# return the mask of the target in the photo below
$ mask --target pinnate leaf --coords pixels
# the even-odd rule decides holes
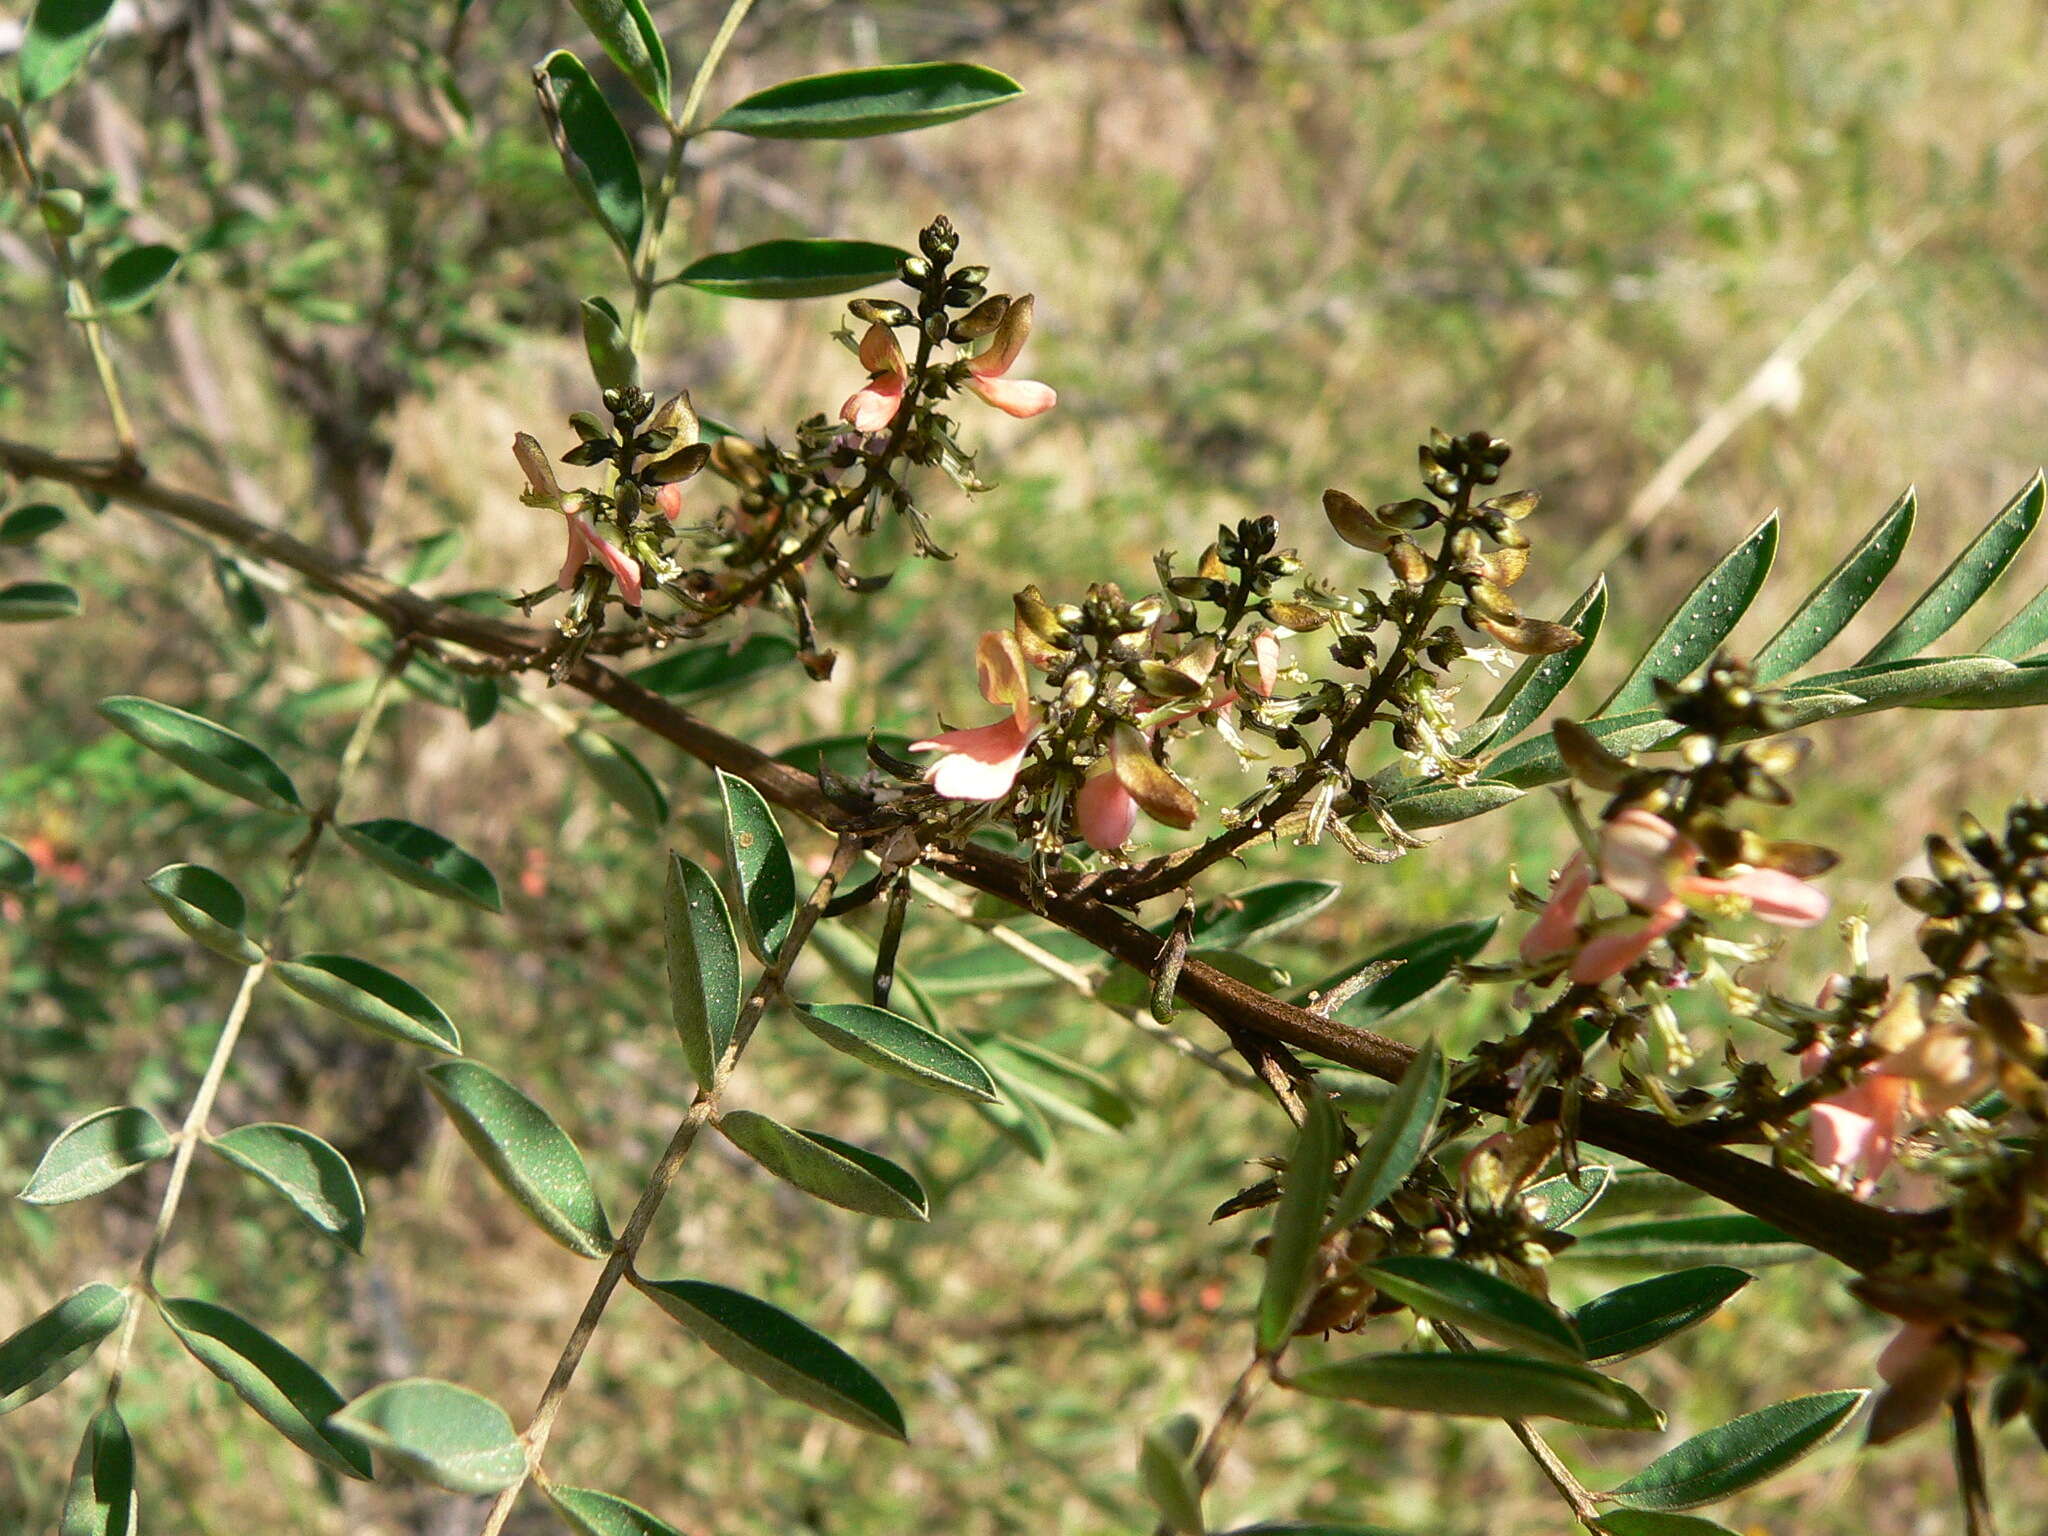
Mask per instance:
[[[1769,572],[1779,541],[1779,519],[1774,512],[1705,576],[1670,617],[1625,680],[1595,714],[1601,717],[1625,714],[1655,703],[1654,681],[1680,682],[1707,661],[1732,631],[1755,600]]]
[[[644,1282],[641,1288],[655,1303],[729,1363],[783,1395],[858,1428],[898,1440],[907,1439],[902,1412],[883,1384],[836,1344],[783,1310],[739,1291],[699,1280]]]
[[[565,49],[548,54],[536,71],[536,80],[550,92],[559,129],[558,149],[573,189],[598,220],[629,262],[638,248],[646,220],[645,195],[633,144],[579,57]]]
[[[169,1156],[174,1147],[169,1135],[151,1111],[136,1106],[118,1106],[96,1112],[67,1127],[49,1146],[18,1198],[32,1205],[53,1205],[83,1199],[102,1192],[144,1166]]]
[[[672,852],[669,862],[664,909],[666,962],[673,1023],[690,1066],[700,1085],[708,1088],[733,1037],[741,1004],[741,982],[737,938],[723,897],[711,876],[695,863]]]
[[[443,1381],[414,1377],[377,1386],[352,1401],[329,1420],[331,1430],[383,1454],[426,1481],[458,1494],[483,1495],[499,1492],[519,1481],[526,1471],[526,1454],[508,1416],[497,1404],[475,1392]]]
[[[1440,1110],[1447,1087],[1447,1065],[1433,1038],[1422,1046],[1385,1103],[1370,1135],[1360,1148],[1343,1185],[1328,1229],[1333,1234],[1356,1223],[1392,1195],[1420,1160]]]
[[[1772,683],[1794,672],[1835,638],[1856,616],[1893,571],[1913,531],[1917,509],[1917,493],[1910,487],[1844,558],[1800,604],[1754,658],[1751,671],[1759,683]]]
[[[723,1135],[758,1164],[795,1187],[837,1206],[864,1214],[900,1220],[923,1221],[929,1218],[928,1196],[913,1175],[883,1157],[817,1131],[792,1128],[752,1111],[732,1110],[717,1122]]]
[[[90,1422],[73,1465],[58,1528],[59,1536],[134,1536],[139,1528],[139,1503],[135,1485],[135,1460],[132,1439],[118,1411],[111,1405],[100,1410]]]
[[[240,1126],[206,1143],[218,1155],[278,1191],[310,1225],[354,1252],[360,1253],[367,1219],[363,1194],[351,1166],[340,1152],[313,1133],[288,1124],[262,1123]]]
[[[1449,1322],[1497,1342],[1551,1359],[1575,1362],[1585,1359],[1585,1349],[1571,1323],[1546,1303],[1497,1276],[1454,1259],[1414,1254],[1389,1256],[1360,1271],[1379,1291],[1405,1304],[1422,1316]]]
[[[2000,511],[1874,647],[1861,660],[1863,665],[1911,658],[1942,637],[1982,598],[2017,556],[2040,521],[2047,487],[2039,474]]]
[[[357,1445],[328,1433],[323,1426],[344,1400],[311,1365],[251,1323],[226,1308],[195,1298],[173,1298],[160,1301],[160,1311],[184,1347],[206,1368],[221,1379],[258,1414],[301,1450],[338,1472],[367,1481],[371,1475],[370,1459]]]
[[[833,239],[779,239],[702,257],[677,273],[673,281],[724,297],[763,300],[795,300],[834,295],[889,282],[897,276],[899,263],[910,254],[898,247],[870,242]]]
[[[1790,1399],[1744,1415],[1684,1441],[1612,1491],[1609,1496],[1630,1507],[1675,1512],[1716,1501],[1773,1476],[1832,1438],[1865,1401],[1867,1391],[1837,1390]]]
[[[482,862],[436,831],[401,819],[383,818],[337,827],[337,833],[348,846],[399,880],[424,891],[495,913],[501,910],[501,898],[496,879]]]
[[[98,712],[115,726],[202,781],[271,810],[294,814],[303,808],[291,780],[266,753],[240,735],[198,715],[141,697],[117,696],[100,701]]]
[[[719,770],[718,779],[726,820],[726,853],[740,893],[739,915],[742,929],[753,952],[764,961],[772,963],[788,933],[798,904],[794,871],[784,838],[765,800],[750,783]]]
[[[51,1390],[85,1363],[101,1341],[121,1325],[128,1309],[127,1293],[105,1282],[93,1282],[74,1292],[0,1343],[0,1415],[12,1411]]]
[[[1308,1095],[1307,1113],[1280,1181],[1280,1194],[1275,1206],[1257,1312],[1257,1344],[1262,1351],[1273,1351],[1291,1335],[1308,1291],[1334,1181],[1333,1165],[1339,1151],[1341,1121],[1326,1095],[1318,1091]]]
[[[461,1044],[456,1028],[437,1004],[405,980],[370,963],[347,955],[309,954],[272,965],[273,972],[286,987],[378,1035],[453,1055],[460,1054]]]
[[[782,138],[853,138],[896,133],[947,123],[1018,98],[1023,90],[1014,80],[991,69],[966,63],[941,62],[874,67],[798,78],[755,93],[729,108],[710,126],[755,137]]]
[[[246,965],[262,959],[262,951],[243,930],[247,914],[245,901],[237,888],[224,877],[206,867],[190,864],[173,864],[157,871],[144,881],[153,898],[179,928],[209,950]]]
[[[985,1103],[997,1098],[988,1070],[972,1055],[927,1028],[893,1012],[862,1003],[843,1004],[796,1004],[797,1015],[814,1036],[840,1051],[882,1071],[936,1091]]]
[[[552,1484],[545,1489],[546,1494],[564,1520],[578,1536],[683,1536],[679,1530],[646,1510],[623,1499],[597,1490]]]
[[[423,1070],[428,1086],[466,1143],[493,1176],[553,1239],[580,1256],[597,1257],[610,1251],[612,1234],[585,1162],[571,1139],[537,1103],[492,1071],[473,1061],[442,1062]]]
[[[1651,1430],[1661,1427],[1662,1416],[1632,1389],[1583,1366],[1490,1350],[1445,1354],[1410,1352],[1367,1355],[1313,1367],[1295,1374],[1288,1384],[1313,1395],[1345,1399],[1379,1407],[1458,1416],[1501,1418],[1552,1418],[1601,1428]]]

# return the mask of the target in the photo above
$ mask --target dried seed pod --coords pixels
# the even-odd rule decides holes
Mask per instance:
[[[1505,590],[1482,578],[1468,578],[1463,584],[1471,609],[1499,621],[1511,621],[1519,617],[1519,611],[1513,600]]]
[[[992,333],[1001,326],[1011,304],[1011,297],[1005,293],[986,297],[967,313],[953,322],[950,332],[951,340],[962,343],[977,340]]]
[[[1324,610],[1302,603],[1284,600],[1274,600],[1263,604],[1261,611],[1276,624],[1295,633],[1309,633],[1325,625],[1331,616]]]
[[[1500,587],[1509,588],[1519,581],[1528,568],[1530,558],[1526,545],[1519,547],[1504,547],[1482,557],[1480,564],[1486,576]]]
[[[712,446],[704,444],[692,444],[640,470],[639,477],[645,483],[658,486],[681,482],[695,476],[705,467],[712,457]]]

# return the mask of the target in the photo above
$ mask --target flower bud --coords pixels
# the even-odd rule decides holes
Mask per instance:
[[[1634,767],[1630,759],[1613,753],[1587,727],[1568,719],[1560,719],[1552,723],[1552,734],[1565,767],[1573,778],[1596,790],[1612,794],[1621,789]]]
[[[1410,587],[1420,587],[1430,575],[1430,562],[1420,549],[1404,537],[1396,536],[1387,551],[1388,563],[1397,579]]]
[[[513,443],[514,455],[529,484],[529,491],[521,498],[532,505],[559,509],[562,493],[547,455],[537,440],[530,433],[516,433]]]
[[[692,444],[642,469],[639,477],[647,484],[661,486],[686,480],[700,472],[711,459],[713,448],[705,444]]]
[[[848,309],[855,317],[871,325],[876,324],[891,327],[908,325],[914,322],[915,316],[907,306],[892,300],[861,298],[849,302]]]
[[[1200,806],[1193,792],[1153,756],[1143,737],[1129,724],[1119,724],[1112,741],[1112,757],[1117,779],[1145,813],[1165,825],[1183,831],[1193,826]]]
[[[1519,521],[1532,513],[1539,505],[1540,493],[1533,490],[1522,490],[1490,498],[1479,505],[1482,512],[1497,512],[1507,519]]]
[[[1341,539],[1354,547],[1377,553],[1385,553],[1391,544],[1392,532],[1381,525],[1361,503],[1346,493],[1333,488],[1323,491],[1322,502],[1328,521]]]
[[[700,430],[699,421],[687,391],[673,395],[658,407],[647,423],[647,433],[666,432],[672,434],[670,442],[680,441],[686,444],[697,442]]]
[[[1461,615],[1470,626],[1487,634],[1509,650],[1525,655],[1553,655],[1573,650],[1583,643],[1577,632],[1565,626],[1521,616],[1513,619],[1494,619],[1468,606]]]
[[[1011,303],[1010,295],[999,294],[987,297],[962,316],[953,322],[948,334],[950,339],[958,343],[972,342],[992,333],[1000,327]]]
[[[1519,610],[1507,592],[1482,578],[1470,578],[1464,584],[1471,608],[1497,620],[1511,620],[1518,617]]]
[[[595,441],[612,442],[612,434],[609,425],[593,412],[577,411],[570,415],[567,422],[578,435],[580,441],[589,442]]]
[[[1320,628],[1328,622],[1330,615],[1324,610],[1299,602],[1276,600],[1261,605],[1262,612],[1277,625],[1296,633],[1308,633]]]

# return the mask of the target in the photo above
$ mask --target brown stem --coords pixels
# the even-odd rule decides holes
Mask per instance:
[[[151,509],[285,567],[406,634],[453,643],[525,666],[544,656],[550,635],[535,627],[486,619],[421,596],[280,532],[260,525],[216,500],[163,486],[114,461],[69,458],[0,438],[0,463],[15,474],[71,484],[128,505]],[[1634,1159],[1780,1228],[1790,1237],[1866,1273],[1915,1244],[1942,1219],[1875,1208],[1732,1151],[1656,1115],[1588,1098],[1580,1115],[1583,1140]],[[831,830],[843,830],[849,815],[825,798],[814,778],[713,727],[587,656],[572,669],[565,681],[696,758],[748,780],[770,800]],[[1410,1047],[1370,1031],[1353,1029],[1264,994],[1192,958],[1178,976],[1178,995],[1219,1025],[1259,1032],[1337,1064],[1396,1082],[1414,1053]],[[970,887],[1043,915],[1144,974],[1153,974],[1162,941],[1124,914],[1086,896],[1046,889],[1020,861],[969,845],[933,853],[929,867]],[[1491,1114],[1507,1108],[1507,1096],[1496,1087],[1479,1085],[1458,1089],[1458,1100]]]
[[[651,1174],[586,1301],[521,1438],[527,1453],[527,1474],[499,1494],[488,1513],[480,1536],[500,1536],[526,1479],[537,1468],[550,1437],[563,1400],[620,1281],[629,1276],[652,1223],[700,1130],[715,1117],[723,1089],[771,1000],[777,995],[836,887],[860,854],[860,839],[847,834],[840,839],[829,866],[794,919],[780,950],[748,997],[738,1019],[733,1038],[709,1085],[702,1086]]]

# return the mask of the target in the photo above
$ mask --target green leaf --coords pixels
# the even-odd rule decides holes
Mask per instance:
[[[712,1086],[717,1066],[731,1044],[737,1022],[742,991],[737,940],[723,896],[711,876],[693,862],[671,852],[664,907],[667,970],[673,1023],[692,1071],[702,1087]]]
[[[1791,1399],[1739,1417],[1679,1444],[1615,1489],[1608,1496],[1629,1507],[1674,1512],[1714,1502],[1771,1477],[1832,1438],[1862,1404],[1868,1393],[1841,1389]]]
[[[67,522],[67,515],[60,506],[50,503],[33,503],[17,508],[0,518],[0,546],[25,547]]]
[[[126,1292],[103,1282],[92,1282],[74,1292],[0,1343],[0,1414],[8,1413],[50,1391],[87,1362],[100,1342],[121,1325],[129,1305]]]
[[[1579,1365],[1488,1350],[1448,1354],[1406,1352],[1367,1355],[1298,1371],[1288,1384],[1312,1395],[1344,1399],[1379,1407],[1455,1416],[1499,1418],[1552,1418],[1601,1428],[1651,1430],[1661,1428],[1662,1415],[1630,1388]]]
[[[1014,80],[992,69],[964,63],[927,63],[876,67],[798,78],[753,94],[725,111],[711,126],[760,138],[852,138],[898,133],[950,122],[1018,98],[1023,90]]]
[[[999,1096],[990,1103],[974,1102],[973,1109],[1005,1138],[1034,1161],[1043,1164],[1049,1160],[1055,1144],[1050,1124],[1041,1107],[1042,1096],[1033,1092],[998,1066],[990,1065],[989,1070]]]
[[[602,296],[584,299],[580,306],[581,325],[592,376],[601,389],[624,389],[638,383],[639,367],[637,356],[628,341],[622,319],[614,305]]]
[[[903,1415],[892,1395],[866,1368],[831,1341],[782,1309],[738,1291],[704,1281],[645,1281],[640,1288],[665,1311],[729,1363],[782,1395],[863,1430],[899,1440],[907,1440]]]
[[[1185,1536],[1201,1536],[1207,1527],[1202,1512],[1203,1489],[1193,1467],[1201,1436],[1200,1420],[1189,1414],[1178,1414],[1148,1429],[1141,1441],[1138,1464],[1140,1482],[1166,1527]]]
[[[261,1417],[301,1450],[332,1469],[366,1481],[373,1475],[370,1459],[356,1444],[328,1434],[323,1427],[344,1400],[316,1369],[260,1329],[224,1307],[191,1297],[161,1300],[158,1307],[179,1340],[198,1361],[227,1384]]]
[[[139,1518],[138,1498],[135,1488],[133,1443],[117,1410],[108,1405],[92,1418],[75,1459],[58,1527],[59,1536],[136,1536]]]
[[[717,775],[725,813],[727,861],[739,885],[741,927],[755,956],[771,964],[780,950],[798,907],[795,876],[786,844],[766,801],[750,783],[719,770]]]
[[[1384,807],[1393,820],[1405,830],[1414,831],[1450,824],[1493,811],[1522,798],[1526,791],[1504,783],[1482,780],[1467,784],[1424,785],[1389,798]],[[1369,813],[1351,819],[1352,828],[1367,834],[1378,830],[1378,821]]]
[[[746,683],[759,676],[785,668],[794,658],[798,649],[792,639],[776,632],[751,635],[736,646],[709,644],[680,649],[628,674],[631,681],[646,689],[672,699],[696,698]]]
[[[314,1134],[289,1124],[263,1123],[240,1126],[206,1143],[214,1152],[280,1192],[309,1224],[353,1252],[360,1253],[366,1222],[365,1199],[351,1166],[340,1152]]]
[[[953,954],[919,962],[918,979],[930,995],[940,998],[1033,988],[1055,984],[1057,978],[1036,963],[1004,945],[983,942]],[[1015,928],[1037,947],[1083,971],[1102,964],[1101,952],[1078,935],[1033,924]]]
[[[1582,1235],[1568,1253],[1569,1258],[1662,1265],[1738,1263],[1752,1266],[1796,1261],[1812,1256],[1814,1251],[1757,1218],[1740,1214],[1678,1217],[1610,1227]]]
[[[1209,900],[1196,910],[1191,941],[1208,948],[1237,949],[1256,939],[1292,928],[1328,907],[1340,893],[1340,885],[1323,880],[1281,880]]]
[[[49,1146],[18,1198],[33,1205],[54,1205],[86,1198],[106,1190],[139,1169],[172,1154],[173,1142],[153,1113],[141,1107],[125,1106],[100,1110],[68,1126]]]
[[[1560,1230],[1570,1226],[1598,1202],[1612,1181],[1613,1169],[1606,1165],[1589,1164],[1581,1166],[1576,1180],[1566,1173],[1531,1185],[1522,1193],[1530,1209],[1541,1211],[1540,1222],[1547,1229]]]
[[[1751,667],[1758,684],[1772,683],[1795,672],[1837,636],[1852,621],[1893,571],[1914,529],[1917,507],[1916,490],[1908,488],[1861,541],[1805,599],[1757,654]]]
[[[1977,648],[1981,654],[2016,661],[2048,642],[2048,587],[2044,587],[2017,615]]]
[[[1655,703],[1654,681],[1680,682],[1708,660],[1731,632],[1755,600],[1770,569],[1779,541],[1779,519],[1775,512],[1702,579],[1666,623],[1625,680],[1595,713],[1597,717],[1619,716]]]
[[[149,302],[159,287],[170,278],[181,260],[180,251],[165,244],[145,244],[128,248],[108,262],[101,272],[96,290],[96,306],[101,313],[119,313],[136,309]]]
[[[1643,1352],[1707,1318],[1755,1277],[1746,1271],[1729,1266],[1707,1265],[1668,1273],[1612,1290],[1582,1305],[1571,1316],[1587,1349],[1587,1358],[1596,1363],[1621,1359]]]
[[[1814,676],[1789,686],[1784,696],[1787,705],[1803,715],[1811,699],[1844,697],[1852,702],[1834,704],[1799,721],[1939,701],[1948,696],[1981,688],[2012,677],[2018,669],[2004,659],[1981,656],[1944,658],[1922,658],[1856,667]]]
[[[309,954],[273,964],[272,971],[291,990],[380,1036],[456,1055],[461,1051],[459,1034],[447,1016],[431,999],[397,976],[358,958],[333,954]]]
[[[254,583],[241,563],[217,552],[209,562],[217,586],[230,615],[243,632],[252,639],[260,639],[267,633],[269,622],[268,606],[260,588]]]
[[[1331,1234],[1352,1226],[1390,1197],[1420,1160],[1446,1093],[1448,1066],[1433,1038],[1424,1043],[1389,1096],[1369,1137],[1361,1146],[1343,1186],[1327,1230]]]
[[[458,901],[494,914],[502,909],[498,883],[485,865],[440,833],[407,821],[384,817],[335,828],[344,843],[399,880],[431,894]]]
[[[448,570],[463,550],[464,538],[460,529],[449,528],[423,537],[404,546],[407,552],[395,578],[400,585],[409,587],[432,579]]]
[[[552,1238],[573,1252],[586,1257],[603,1257],[612,1247],[612,1234],[583,1158],[569,1137],[538,1104],[493,1072],[471,1061],[439,1063],[423,1070],[428,1086],[467,1144],[494,1177]]]
[[[645,197],[633,144],[582,62],[568,50],[556,50],[542,61],[535,75],[551,89],[560,133],[558,145],[566,172],[579,197],[596,216],[630,264],[639,245],[646,219]]]
[[[722,1134],[757,1163],[790,1184],[829,1203],[864,1214],[900,1220],[925,1221],[930,1217],[926,1193],[913,1175],[884,1158],[818,1131],[791,1128],[758,1113],[733,1109],[716,1122]]]
[[[144,881],[154,900],[183,932],[205,947],[240,964],[254,964],[262,958],[262,950],[242,931],[247,916],[245,903],[238,889],[226,878],[209,869],[191,864],[173,864],[155,872]]]
[[[378,1385],[349,1403],[329,1420],[330,1428],[386,1455],[420,1478],[452,1492],[474,1495],[498,1493],[518,1482],[526,1474],[526,1453],[507,1414],[494,1402],[470,1390],[439,1380],[414,1378]]]
[[[80,69],[99,38],[112,5],[112,0],[36,0],[22,38],[17,62],[23,101],[31,105],[58,94]]]
[[[1584,1347],[1571,1324],[1546,1303],[1497,1276],[1456,1260],[1426,1255],[1395,1255],[1383,1259],[1359,1271],[1375,1288],[1426,1317],[1446,1321],[1507,1345],[1552,1359],[1575,1362],[1585,1359]]]
[[[668,117],[671,86],[670,64],[664,43],[642,0],[574,0],[575,8],[602,47],[626,77],[664,119]]]
[[[971,1033],[970,1042],[1001,1088],[1021,1092],[1049,1116],[1084,1130],[1101,1134],[1115,1134],[1130,1125],[1135,1113],[1129,1100],[1114,1082],[1084,1065],[1016,1037]]]
[[[2010,673],[1954,693],[1922,701],[1920,708],[1995,708],[2028,707],[2048,702],[2048,655],[2020,662]]]
[[[1980,600],[2017,556],[2041,519],[2046,486],[2039,473],[2004,507],[1884,637],[1860,660],[1864,664],[1902,660],[1916,655],[1942,636]]]
[[[0,890],[25,893],[35,885],[37,873],[34,861],[27,852],[8,839],[0,836]]]
[[[1602,1516],[1598,1529],[1608,1536],[1736,1536],[1733,1532],[1715,1522],[1688,1515],[1648,1511],[1617,1510]]]
[[[1457,737],[1456,750],[1465,755],[1511,742],[1539,718],[1563,692],[1589,656],[1600,633],[1608,607],[1608,589],[1603,572],[1557,621],[1582,636],[1582,643],[1574,649],[1545,656],[1528,656],[1488,703],[1480,718]]]
[[[1280,1194],[1275,1206],[1257,1311],[1257,1348],[1270,1353],[1286,1343],[1304,1304],[1314,1262],[1322,1240],[1324,1220],[1334,1182],[1334,1162],[1340,1150],[1341,1122],[1327,1097],[1320,1090],[1309,1095],[1307,1113],[1280,1181]]]
[[[610,738],[584,727],[571,732],[567,743],[600,788],[636,823],[652,830],[664,826],[668,816],[668,804],[652,774],[630,750]]]
[[[835,1004],[794,1004],[796,1013],[811,1033],[828,1045],[882,1071],[936,1091],[991,1103],[998,1097],[986,1068],[972,1055],[932,1031],[900,1015],[865,1003]]]
[[[296,814],[304,808],[290,779],[267,754],[239,734],[194,714],[140,697],[118,696],[100,701],[97,712],[115,726],[202,781],[268,809]]]
[[[62,583],[43,581],[23,581],[0,588],[0,624],[43,622],[76,617],[82,609],[81,599],[75,589]]]
[[[1297,1001],[1306,1002],[1311,995],[1326,994],[1361,971],[1392,962],[1398,967],[1352,995],[1333,1014],[1334,1021],[1356,1028],[1376,1027],[1428,994],[1448,978],[1457,965],[1471,960],[1484,949],[1499,925],[1497,917],[1450,925],[1405,939],[1335,973],[1298,995]]]
[[[834,295],[891,282],[910,253],[892,245],[837,239],[779,239],[702,257],[680,271],[672,281],[726,297],[762,300],[794,300]]]
[[[683,1536],[679,1530],[640,1507],[618,1497],[597,1490],[550,1484],[543,1490],[568,1525],[580,1536]]]

